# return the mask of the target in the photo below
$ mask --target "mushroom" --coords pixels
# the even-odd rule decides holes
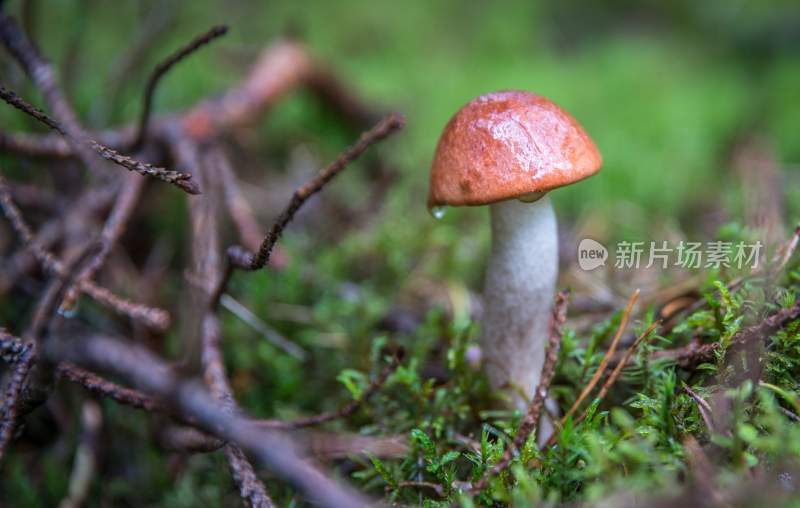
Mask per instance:
[[[581,180],[599,172],[601,157],[593,141],[574,118],[546,98],[525,91],[503,91],[483,95],[469,102],[452,117],[439,139],[431,169],[428,205],[435,212],[445,206],[469,206],[490,205],[492,242],[484,290],[484,310],[480,340],[485,370],[492,388],[510,390],[509,402],[522,409],[533,396],[541,375],[558,270],[558,250],[556,218],[547,192]]]

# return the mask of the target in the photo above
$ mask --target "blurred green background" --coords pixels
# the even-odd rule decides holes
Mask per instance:
[[[525,89],[544,95],[571,112],[586,128],[603,153],[604,167],[598,176],[552,194],[563,230],[590,232],[602,240],[655,238],[654,230],[670,230],[701,241],[715,234],[720,224],[742,221],[742,182],[733,169],[732,156],[739,141],[753,135],[765,140],[781,177],[787,224],[799,217],[800,7],[796,1],[523,1],[212,1],[55,0],[36,2],[30,19],[42,52],[58,65],[67,90],[85,123],[94,130],[135,120],[144,83],[153,64],[213,24],[229,24],[230,34],[177,66],[157,91],[156,110],[179,111],[236,83],[263,48],[287,34],[306,43],[315,57],[369,104],[407,115],[405,131],[375,148],[396,175],[387,194],[375,191],[370,160],[357,163],[325,190],[325,204],[346,210],[335,217],[317,217],[314,206],[288,231],[283,242],[288,261],[283,271],[236,277],[232,292],[267,322],[314,353],[315,361],[304,366],[279,354],[238,320],[226,319],[226,335],[249,338],[225,350],[242,405],[261,416],[287,416],[300,412],[333,408],[349,397],[334,379],[344,367],[369,370],[372,344],[388,311],[399,304],[415,307],[425,316],[445,292],[457,316],[459,293],[479,291],[489,233],[485,209],[456,209],[437,222],[426,212],[427,173],[438,135],[449,117],[471,97],[497,89]],[[324,165],[357,136],[308,92],[298,91],[273,109],[233,155],[262,224],[267,225],[307,172],[294,175],[292,167]],[[218,457],[198,456],[177,484],[161,479],[162,463],[125,477],[125,485],[110,484],[123,497],[142,495],[145,503],[181,506],[215,498],[216,491],[204,498],[203,489],[225,489],[216,476],[224,467]],[[159,210],[137,222],[138,231],[167,237],[178,267],[186,245],[183,197],[163,188],[144,205]],[[119,82],[120,59],[143,33],[160,23],[167,24],[134,72]],[[5,56],[3,82],[41,106],[43,100]],[[16,492],[36,498],[40,487],[17,461],[10,466]],[[7,130],[41,130],[17,111],[0,107],[0,121]],[[425,325],[404,338],[413,350],[437,347],[419,338],[434,334],[435,326]],[[166,278],[159,298],[170,303],[183,274],[178,268]],[[65,483],[57,457],[47,484],[55,500]],[[139,440],[146,423],[135,413],[123,434]],[[3,163],[20,175],[27,163],[2,156]],[[150,461],[164,460],[150,449],[136,451]],[[109,405],[110,414],[130,415],[130,411]],[[20,2],[6,1],[8,10],[20,12]],[[134,486],[161,486],[145,495]],[[265,187],[284,191],[267,195],[258,192]]]

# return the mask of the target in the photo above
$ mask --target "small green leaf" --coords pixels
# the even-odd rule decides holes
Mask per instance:
[[[370,460],[374,468],[387,484],[393,488],[397,488],[397,483],[393,476],[386,466],[376,457],[371,454],[367,454],[367,456]]]
[[[343,384],[355,400],[360,400],[364,390],[368,384],[367,376],[363,373],[352,369],[343,369],[337,377],[337,380]]]

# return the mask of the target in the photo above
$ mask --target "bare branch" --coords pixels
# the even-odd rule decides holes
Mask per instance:
[[[198,36],[187,45],[174,53],[158,64],[149,77],[145,90],[143,101],[142,112],[135,137],[131,148],[134,152],[141,147],[147,138],[148,125],[151,114],[153,98],[157,86],[164,75],[176,64],[207,44],[227,33],[228,27],[224,25],[219,25],[213,27],[206,32]]]
[[[162,409],[156,400],[138,391],[118,385],[94,373],[81,368],[72,363],[63,362],[58,365],[57,374],[58,376],[71,382],[78,384],[96,395],[106,397],[118,403],[151,412]]]
[[[64,275],[60,276],[51,283],[37,304],[31,324],[24,336],[22,351],[18,356],[11,376],[5,391],[0,416],[0,461],[2,461],[6,447],[11,438],[19,414],[26,414],[27,407],[40,405],[49,393],[53,371],[38,358],[40,347],[47,343],[39,344],[42,335],[48,328],[52,316],[65,288],[75,275],[76,268],[84,261],[92,246],[91,244],[83,247],[65,266]]]
[[[363,133],[357,142],[339,155],[335,161],[321,171],[311,180],[296,190],[288,205],[273,225],[256,254],[252,254],[241,247],[232,247],[228,252],[229,259],[233,265],[239,268],[252,271],[263,268],[267,263],[275,244],[281,236],[282,232],[305,202],[309,198],[318,192],[340,172],[356,159],[373,144],[387,137],[401,128],[404,124],[404,120],[399,114],[389,114],[367,132]]]
[[[220,335],[219,324],[215,315],[209,313],[206,317],[203,324],[203,360],[205,379],[214,397],[220,401],[222,409],[231,414],[236,413],[238,409],[233,396],[233,392],[227,380],[219,345]],[[252,466],[238,446],[228,443],[225,447],[225,453],[233,479],[239,490],[241,496],[252,508],[270,508],[274,506],[266,491],[265,487],[257,477]]]
[[[603,385],[595,398],[596,401],[602,401],[607,393],[621,375],[622,371],[642,343],[649,338],[654,331],[662,323],[659,321],[655,321],[643,332],[638,336],[634,343],[630,345],[621,359],[612,371]],[[575,423],[583,421],[587,415],[589,408],[585,408],[581,415],[575,419]]]
[[[135,386],[159,398],[173,411],[197,422],[198,427],[238,446],[256,459],[260,464],[302,491],[315,503],[331,507],[363,507],[370,502],[351,489],[337,484],[298,456],[292,443],[287,437],[259,427],[249,420],[227,412],[220,407],[218,400],[197,383],[178,379],[165,363],[146,350],[104,337],[96,336],[89,338],[77,338],[68,342],[58,340],[50,342],[46,353],[53,361],[73,361],[89,368],[112,372],[125,378]]]
[[[301,459],[292,441],[272,428],[300,428],[348,417],[382,386],[400,362],[395,357],[369,385],[361,397],[337,410],[288,422],[260,422],[244,415],[236,402],[221,359],[219,323],[213,312],[234,261],[225,258],[219,244],[219,218],[226,203],[246,245],[256,253],[241,249],[247,261],[240,267],[252,270],[265,267],[276,241],[301,206],[374,143],[396,131],[404,124],[400,115],[388,115],[297,192],[264,241],[251,210],[245,208],[231,167],[212,138],[249,123],[286,93],[301,86],[310,87],[357,124],[373,116],[338,83],[316,65],[303,46],[288,41],[266,49],[244,80],[219,98],[208,100],[185,113],[152,120],[153,97],[160,79],[180,60],[226,31],[217,26],[160,64],[149,79],[138,129],[107,130],[96,135],[105,145],[89,137],[70,107],[52,69],[12,19],[0,13],[0,37],[43,94],[52,118],[0,86],[0,97],[61,135],[0,135],[0,147],[33,156],[77,157],[91,169],[99,162],[92,151],[128,169],[173,183],[189,192],[197,192],[198,183],[210,192],[201,200],[191,200],[193,271],[202,289],[197,314],[187,316],[188,332],[196,320],[200,329],[195,335],[208,388],[178,377],[168,365],[147,350],[103,337],[75,339],[49,332],[50,317],[65,288],[72,287],[63,304],[68,309],[78,290],[137,320],[168,327],[168,313],[125,301],[91,281],[120,237],[142,190],[143,180],[130,178],[121,190],[99,236],[101,249],[85,266],[63,261],[37,242],[10,194],[6,182],[0,176],[0,204],[22,243],[46,270],[58,277],[41,302],[28,337],[45,336],[40,349],[0,332],[0,355],[14,365],[19,383],[10,385],[12,403],[5,406],[0,428],[0,456],[13,428],[22,394],[37,387],[33,369],[49,368],[52,387],[53,374],[80,385],[93,393],[133,407],[170,415],[184,426],[178,444],[206,449],[222,445],[241,496],[250,507],[272,507],[272,503],[248,456],[303,492],[313,502],[327,506],[366,506],[369,501],[347,487],[338,484]],[[141,163],[114,150],[120,147],[150,147],[156,137],[163,143],[157,146],[185,159],[188,175]],[[114,374],[133,387],[119,385],[94,373],[94,369]],[[78,241],[66,236],[69,249]]]
[[[594,388],[605,371],[608,364],[615,351],[627,324],[629,318],[639,294],[638,288],[631,296],[627,305],[623,313],[615,335],[609,348],[598,366],[597,370],[588,383],[581,392],[579,396],[561,420],[562,427],[567,419],[575,413],[582,403]]]
[[[81,130],[81,137],[75,139],[75,143],[83,147],[87,147],[94,151],[103,158],[136,173],[155,178],[174,185],[191,194],[200,194],[200,189],[192,179],[190,174],[169,170],[141,162],[131,157],[122,154],[102,144],[91,138]],[[10,105],[31,116],[64,136],[69,140],[74,139],[72,134],[61,125],[11,91],[0,85],[0,98]]]
[[[68,291],[62,304],[63,309],[71,309],[77,300],[79,287],[87,281],[91,281],[98,270],[102,267],[116,242],[122,234],[132,214],[144,188],[144,180],[134,175],[128,174],[125,179],[112,209],[99,235],[100,248],[96,256],[90,260],[79,275],[75,284]]]
[[[207,100],[187,111],[149,122],[148,132],[158,129],[160,135],[168,137],[175,134],[172,129],[177,123],[183,133],[194,139],[208,139],[252,123],[267,109],[289,92],[300,87],[307,86],[329,103],[343,116],[360,125],[368,123],[378,115],[350,93],[334,76],[318,67],[305,47],[293,41],[281,41],[265,49],[240,84],[231,88],[219,98]],[[61,138],[45,135],[7,134],[0,131],[0,148],[24,155],[39,157],[62,158],[76,156],[73,147]],[[130,126],[98,132],[97,136],[104,145],[120,149],[130,146],[137,132]]]
[[[237,446],[229,444],[225,446],[225,453],[234,482],[238,487],[240,495],[247,505],[253,508],[271,508],[275,506],[270,497],[269,497],[263,484],[258,478],[253,467],[241,449]]]
[[[43,59],[13,18],[0,13],[0,37],[7,48],[41,92],[54,114],[64,126],[63,130],[57,129],[64,134],[73,150],[87,167],[97,174],[101,174],[95,159],[82,140],[87,137],[77,119],[56,80],[55,74],[50,64]]]
[[[82,281],[79,289],[100,303],[109,307],[119,313],[127,316],[157,330],[164,330],[169,327],[170,319],[169,314],[163,310],[128,301],[115,295],[110,291],[97,285],[90,281]],[[30,249],[33,254],[45,269],[60,276],[66,276],[64,265],[58,258],[35,242],[33,233],[9,195],[7,184],[4,177],[0,176],[0,204],[6,216],[26,247]]]
[[[27,348],[17,359],[12,373],[3,394],[2,406],[0,408],[0,462],[3,459],[6,447],[12,436],[17,417],[19,397],[22,391],[25,380],[33,365],[34,353],[33,348]]]
[[[192,300],[198,304],[199,313],[188,315],[189,325],[186,329],[191,333],[195,333],[194,320],[199,320],[201,341],[199,345],[201,363],[205,382],[214,398],[218,401],[220,409],[227,414],[235,414],[240,412],[226,374],[220,347],[221,338],[218,319],[212,310],[208,297],[219,282],[223,268],[219,235],[220,227],[218,218],[222,209],[222,176],[218,168],[226,162],[222,149],[212,144],[201,154],[198,147],[190,143],[178,153],[187,161],[197,177],[209,190],[203,200],[195,200],[189,203],[191,225],[192,269],[195,274],[203,274],[199,285],[192,289]],[[226,443],[224,449],[232,477],[244,502],[252,508],[272,508],[273,504],[264,486],[258,478],[252,465],[236,443]],[[184,339],[189,365],[193,366],[192,353],[196,346],[190,336]]]

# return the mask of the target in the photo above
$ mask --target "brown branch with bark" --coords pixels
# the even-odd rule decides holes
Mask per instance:
[[[65,289],[76,275],[76,271],[94,246],[88,243],[65,264],[63,273],[53,280],[37,304],[31,324],[21,340],[6,335],[5,341],[13,341],[17,344],[11,349],[20,351],[13,366],[13,371],[5,389],[2,406],[0,410],[0,460],[2,460],[20,414],[24,414],[41,404],[51,389],[53,373],[49,363],[39,358],[41,349],[46,346],[52,317]]]
[[[168,170],[141,162],[131,157],[121,154],[115,150],[104,145],[91,138],[81,131],[80,138],[74,138],[66,128],[30,104],[13,92],[0,85],[0,98],[10,105],[34,118],[62,135],[69,140],[74,140],[77,145],[89,148],[101,157],[140,175],[153,177],[168,183],[175,185],[190,194],[199,194],[200,190],[189,174]]]
[[[199,49],[227,33],[228,27],[224,25],[219,25],[213,27],[206,32],[198,36],[187,45],[177,51],[156,66],[148,79],[145,89],[141,114],[136,134],[131,147],[132,152],[138,150],[146,140],[155,91],[161,79],[178,63]]]
[[[233,266],[250,271],[261,269],[268,263],[272,250],[286,227],[305,202],[324,187],[329,182],[372,145],[384,139],[403,127],[405,123],[403,117],[397,114],[390,114],[377,123],[374,127],[362,134],[358,141],[342,153],[329,165],[322,170],[312,179],[295,191],[290,202],[275,222],[256,253],[251,253],[240,247],[234,247],[228,250],[228,256]]]
[[[58,121],[53,120],[31,106],[10,91],[2,88],[2,98],[11,105],[23,111],[63,135],[72,148],[86,166],[99,176],[103,173],[91,152],[93,151],[101,157],[129,170],[173,184],[191,194],[199,194],[199,189],[187,174],[168,170],[143,163],[103,145],[92,139],[80,124],[56,79],[52,66],[44,60],[13,18],[0,13],[0,38],[10,52],[41,91]]]
[[[263,242],[263,234],[238,185],[238,181],[218,139],[250,124],[291,90],[307,86],[351,123],[360,125],[379,116],[355,98],[297,42],[281,42],[265,50],[242,82],[217,98],[200,103],[187,111],[154,118],[152,111],[154,93],[161,78],[181,60],[226,31],[220,26],[207,32],[157,66],[144,92],[143,109],[138,124],[88,134],[71,108],[53,70],[12,18],[0,13],[0,38],[43,95],[52,118],[1,86],[0,98],[56,132],[42,135],[0,133],[0,149],[19,155],[59,159],[76,158],[100,177],[99,156],[133,171],[172,183],[190,193],[198,193],[200,184],[206,191],[203,197],[189,200],[192,253],[189,294],[191,311],[182,316],[182,337],[189,361],[180,368],[184,375],[202,372],[206,387],[178,374],[147,349],[97,335],[86,338],[86,332],[64,334],[50,320],[60,302],[62,312],[74,310],[79,293],[84,293],[114,310],[161,332],[168,328],[171,318],[166,311],[125,300],[93,281],[120,241],[146,186],[137,174],[102,186],[104,200],[89,200],[89,191],[83,191],[75,202],[59,204],[69,213],[47,220],[36,235],[12,197],[9,185],[0,175],[0,204],[22,246],[54,279],[39,306],[29,331],[20,339],[0,332],[0,356],[15,368],[8,385],[0,425],[0,457],[19,417],[46,401],[57,379],[67,380],[98,396],[138,409],[168,416],[172,422],[167,444],[181,449],[210,451],[223,446],[237,490],[248,506],[269,507],[273,505],[250,460],[257,462],[304,493],[311,500],[324,506],[365,506],[369,500],[335,482],[299,456],[292,441],[275,430],[309,427],[349,416],[383,386],[400,361],[395,356],[358,398],[338,410],[287,422],[251,419],[238,407],[222,361],[216,303],[237,260],[247,260],[238,267],[253,270],[266,266],[275,243],[300,207],[373,144],[396,132],[404,123],[398,114],[387,115],[296,193]],[[240,256],[227,256],[220,242],[221,217],[227,212],[236,224],[245,247],[231,250]],[[72,474],[76,491],[63,502],[81,501],[90,470],[76,466]],[[169,155],[187,172],[180,173],[160,167]],[[107,214],[94,242],[90,227],[107,209]],[[151,165],[120,153],[120,149],[160,163]],[[109,372],[133,387],[124,386],[103,377],[100,372]],[[199,372],[192,369],[191,351],[198,353]],[[10,289],[17,280],[16,275],[6,282]]]
[[[639,294],[638,288],[631,296],[620,320],[617,330],[610,346],[591,379],[583,389],[576,400],[567,412],[561,419],[560,426],[563,426],[567,419],[571,417],[579,408],[581,404],[589,395],[599,381],[606,369],[612,356],[613,356],[619,343]]]
[[[175,414],[195,421],[197,427],[226,441],[235,444],[272,472],[303,492],[313,501],[323,506],[336,507],[363,507],[369,503],[361,495],[331,480],[316,468],[303,460],[298,456],[292,443],[287,437],[259,427],[250,420],[226,411],[209,391],[196,382],[178,378],[170,367],[151,353],[141,348],[125,344],[122,340],[99,336],[50,341],[45,353],[54,362],[69,361],[90,369],[110,372],[122,377],[139,389],[157,398]]]
[[[164,330],[169,326],[170,318],[166,311],[130,301],[116,295],[109,290],[84,279],[79,282],[78,287],[81,291],[90,296],[98,302],[109,307],[119,313],[129,317],[155,329]],[[23,243],[47,271],[62,276],[66,276],[66,270],[63,262],[50,252],[42,248],[36,243],[34,234],[11,199],[5,178],[0,175],[0,206],[17,234],[19,235]]]

